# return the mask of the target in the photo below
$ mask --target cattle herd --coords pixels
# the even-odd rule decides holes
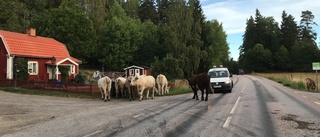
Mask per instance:
[[[169,90],[170,88],[168,85],[168,81],[165,75],[161,74],[159,74],[155,79],[152,75],[146,76],[147,75],[134,76],[128,76],[127,78],[121,77],[116,78],[115,81],[116,97],[119,97],[120,92],[122,96],[128,96],[130,101],[135,99],[136,96],[138,96],[140,101],[144,99],[148,99],[150,91],[151,91],[152,96],[152,100],[154,98],[155,92],[162,96],[166,94],[169,94]],[[202,74],[197,74],[192,76],[188,79],[189,85],[190,86],[194,93],[193,99],[199,100],[199,98],[196,91],[200,90],[202,94],[201,99],[207,101],[208,99],[208,95],[209,93],[213,93],[213,89],[210,85],[210,79],[207,73],[200,73]],[[102,97],[101,99],[105,101],[110,101],[111,97],[111,89],[112,81],[108,76],[104,76],[98,80],[98,86],[101,93]],[[206,92],[206,96],[204,99],[204,89]],[[146,92],[146,96],[144,96],[144,92]]]
[[[121,77],[116,78],[115,81],[116,97],[119,97],[120,92],[122,96],[126,96],[126,93],[128,93],[129,99],[130,101],[135,99],[136,96],[138,96],[140,101],[144,99],[144,92],[146,92],[146,94],[145,99],[149,99],[150,90],[152,94],[152,99],[154,98],[155,92],[159,92],[159,95],[169,94],[169,88],[167,79],[165,75],[159,74],[161,75],[158,75],[156,80],[153,76],[139,75],[141,76],[128,76],[127,78]],[[110,95],[111,93],[111,89],[112,81],[108,76],[104,76],[98,80],[98,86],[101,93],[102,97],[101,99],[105,101],[110,101],[111,97]]]

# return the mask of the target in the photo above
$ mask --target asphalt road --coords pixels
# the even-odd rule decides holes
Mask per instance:
[[[170,96],[156,97],[152,99],[140,101],[136,100],[132,101],[128,101],[128,99],[113,99],[109,102],[104,102],[100,100],[63,98],[42,96],[14,94],[0,91],[0,136],[9,137],[61,137],[65,136],[72,137],[78,136],[89,137],[102,137],[106,136],[125,137],[192,137],[196,136],[205,137],[227,137],[235,136],[246,137],[250,136],[269,137],[282,137],[286,136],[295,137],[309,136],[316,137],[320,136],[320,93],[311,93],[294,90],[264,78],[244,75],[238,76],[234,74],[234,88],[232,93],[220,93],[210,94],[208,102],[191,99],[193,95],[189,94]]]

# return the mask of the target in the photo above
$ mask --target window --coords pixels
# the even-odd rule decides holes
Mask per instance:
[[[75,67],[76,66],[72,65],[70,67],[70,73],[73,74],[75,73]]]
[[[37,75],[38,73],[38,62],[28,62],[28,73],[31,75]]]
[[[134,77],[134,69],[130,69],[129,71],[129,75],[132,76],[133,75]]]

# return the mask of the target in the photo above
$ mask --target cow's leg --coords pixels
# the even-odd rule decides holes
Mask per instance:
[[[138,92],[140,97],[139,101],[140,101],[144,98],[143,97],[144,88],[140,88],[142,89],[138,89]]]
[[[194,93],[194,95],[192,99],[196,99],[196,97],[197,91],[196,93],[197,90],[196,89],[192,87],[192,89]]]
[[[131,94],[132,96],[131,89],[130,87],[126,88],[128,89],[129,100],[131,101],[132,99],[132,97]]]
[[[146,99],[150,98],[149,97],[149,89],[147,89],[147,92]]]
[[[103,89],[99,88],[99,89],[101,93],[101,100],[105,99],[104,98],[104,93]]]
[[[154,91],[155,93],[154,88],[156,87],[153,87],[152,90],[152,99],[154,99]]]
[[[201,99],[203,102],[204,98],[204,89],[200,89],[201,91]]]
[[[161,95],[161,85],[159,84],[157,84],[159,94],[158,92],[158,95],[162,96]]]
[[[104,88],[104,102],[108,101],[107,100],[106,88],[105,90]]]
[[[107,86],[107,96],[109,98],[107,98],[109,102],[111,99],[111,94],[110,96],[111,92],[111,84]]]
[[[211,88],[207,88],[206,90],[206,94],[205,101],[208,101],[208,95],[211,90],[209,89]]]

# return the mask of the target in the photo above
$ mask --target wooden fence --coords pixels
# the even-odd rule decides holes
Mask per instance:
[[[3,87],[18,87],[31,89],[35,89],[50,90],[61,91],[77,93],[100,94],[97,84],[83,84],[71,83],[67,83],[51,81],[33,81],[15,80],[0,80],[0,86]]]

